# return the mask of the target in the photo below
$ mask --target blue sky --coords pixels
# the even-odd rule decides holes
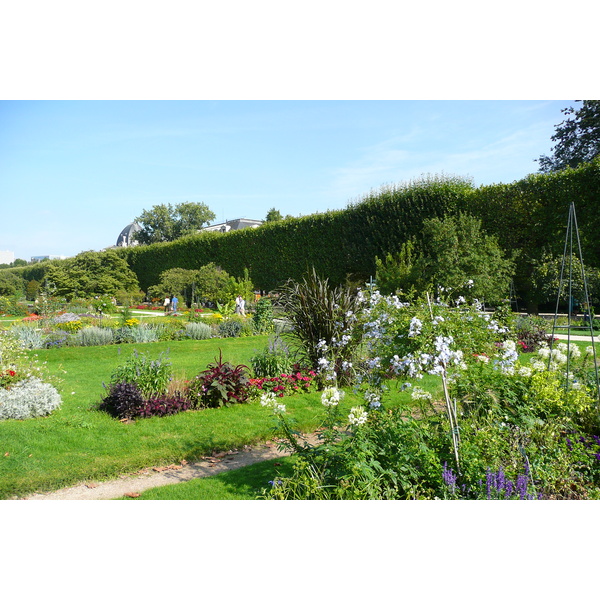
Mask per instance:
[[[252,101],[29,101],[7,100],[0,102],[0,200],[3,216],[0,225],[0,250],[13,251],[18,259],[49,254],[72,256],[87,249],[98,250],[114,244],[121,229],[145,210],[162,203],[205,202],[217,216],[216,222],[241,217],[263,219],[271,207],[294,216],[339,209],[384,185],[405,182],[427,174],[450,174],[472,178],[474,184],[509,183],[537,171],[536,157],[550,153],[555,125],[562,120],[561,109],[575,103],[571,100],[444,101],[376,100]]]

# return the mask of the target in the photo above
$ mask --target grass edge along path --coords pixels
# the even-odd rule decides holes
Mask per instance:
[[[81,348],[53,349],[35,352],[41,362],[46,362],[49,372],[61,376],[62,407],[47,417],[20,421],[0,421],[0,499],[24,497],[33,493],[56,490],[87,481],[106,481],[150,467],[194,461],[215,451],[239,448],[273,438],[274,416],[257,402],[218,409],[185,412],[162,418],[140,419],[130,424],[122,423],[95,409],[103,393],[102,381],[107,382],[118,363],[133,351],[148,352],[153,358],[168,349],[175,372],[188,378],[205,369],[222,348],[224,360],[247,364],[254,350],[263,348],[269,339],[266,335],[248,338],[236,338]],[[320,392],[285,397],[290,414],[296,419],[296,429],[305,432],[314,431],[321,423]],[[348,394],[347,409],[361,400]]]

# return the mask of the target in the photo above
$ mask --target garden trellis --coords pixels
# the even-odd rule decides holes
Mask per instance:
[[[590,301],[582,254],[574,201],[570,203],[563,256],[555,310],[553,322],[552,337],[550,347],[552,351],[555,338],[555,330],[563,328],[567,330],[567,346],[571,345],[571,330],[589,330],[591,341],[593,361],[595,373],[596,397],[600,403],[600,384],[595,346],[593,322],[593,313]],[[573,271],[574,241],[576,241],[576,250],[581,269],[581,279],[583,283],[583,289],[578,291],[583,292],[584,325],[578,325],[573,322],[574,301],[573,290]],[[557,325],[559,303],[564,290],[565,281],[568,277],[568,295],[567,326]],[[570,351],[567,355],[565,391],[568,391],[570,379]],[[550,366],[551,356],[550,354],[548,366]]]

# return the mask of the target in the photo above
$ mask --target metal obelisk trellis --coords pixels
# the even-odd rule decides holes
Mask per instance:
[[[593,318],[585,273],[574,202],[570,204],[565,243],[555,310],[552,333],[551,350],[553,345],[555,330],[561,328],[567,328],[567,345],[571,344],[571,329],[589,330],[591,341],[593,360],[595,373],[596,397],[600,403],[600,385],[594,337]],[[573,268],[574,234],[576,242],[579,260],[581,267],[581,277],[583,285],[584,326],[572,324],[573,302]],[[566,277],[568,277],[568,296],[567,323],[566,327],[557,326],[559,303],[563,289],[563,285]],[[567,391],[570,384],[570,351],[567,352],[566,379],[565,390]],[[568,274],[565,274],[565,263],[568,263]],[[549,357],[549,365],[552,358]]]

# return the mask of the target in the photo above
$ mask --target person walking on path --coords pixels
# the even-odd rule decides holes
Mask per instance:
[[[163,306],[164,304],[164,313],[167,315],[170,309],[170,305],[171,301],[169,296],[167,296],[164,301]]]
[[[238,295],[236,299],[236,313],[242,315],[240,316],[245,316],[245,301],[241,295]]]
[[[178,299],[174,294],[171,300],[172,312],[174,314],[176,314],[177,310],[178,303]]]

